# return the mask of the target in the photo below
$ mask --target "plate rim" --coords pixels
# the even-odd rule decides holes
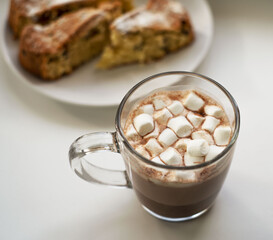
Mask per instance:
[[[19,69],[13,63],[7,48],[6,43],[6,33],[9,27],[8,18],[8,10],[3,17],[4,21],[2,21],[1,28],[1,33],[0,46],[2,51],[0,51],[5,63],[17,79],[25,85],[35,92],[55,101],[70,105],[88,107],[101,107],[99,108],[115,107],[119,105],[120,101],[124,98],[122,97],[119,102],[106,103],[98,104],[83,102],[72,101],[72,100],[60,98],[56,96],[47,93],[43,91],[38,87],[34,85],[29,81],[21,74]],[[214,20],[211,8],[207,0],[202,0],[208,13],[209,24],[210,28],[209,28],[207,41],[203,48],[202,53],[197,60],[195,66],[191,67],[188,71],[193,71],[199,66],[206,56],[211,46],[214,33]],[[129,91],[131,89],[131,88],[127,90]],[[138,80],[141,81],[142,79]]]

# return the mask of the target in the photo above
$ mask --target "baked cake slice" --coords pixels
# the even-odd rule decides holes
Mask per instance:
[[[26,26],[23,31],[20,39],[19,56],[20,63],[25,69],[38,76],[44,79],[55,79],[61,77],[62,75],[70,73],[73,69],[97,55],[101,52],[109,38],[109,25],[112,20],[121,14],[121,5],[119,1],[111,3],[103,3],[100,9],[89,8],[85,8],[72,13],[67,14],[46,26],[38,25],[38,24]]]
[[[194,38],[194,34],[191,22],[188,14],[185,8],[179,2],[171,0],[149,0],[146,6],[138,8],[125,14],[118,18],[111,24],[110,31],[110,43],[105,49],[99,62],[97,68],[107,69],[121,65],[137,62],[140,63],[146,63],[161,58],[167,54],[175,51],[187,45],[192,42]]]
[[[89,7],[98,7],[101,3],[106,2],[113,2],[113,0],[11,0],[10,4],[9,19],[9,25],[10,25],[15,37],[19,37],[22,31],[25,26],[32,23],[47,24],[52,21],[67,13],[78,10],[82,8]],[[122,7],[122,11],[125,12],[133,8],[132,0],[120,0]]]

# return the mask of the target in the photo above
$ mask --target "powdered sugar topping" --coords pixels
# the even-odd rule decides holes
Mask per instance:
[[[177,23],[184,15],[186,11],[182,5],[178,2],[172,1],[164,1],[164,6],[158,6],[155,4],[160,4],[162,2],[160,1],[157,3],[152,3],[155,5],[150,6],[150,8],[146,7],[141,7],[134,10],[120,17],[113,22],[112,26],[118,30],[125,33],[128,32],[133,32],[138,30],[147,28],[166,29],[172,28],[173,26],[177,25]]]

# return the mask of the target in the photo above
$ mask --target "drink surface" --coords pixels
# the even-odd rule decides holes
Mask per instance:
[[[133,148],[144,157],[150,160],[161,164],[177,166],[190,166],[200,164],[206,161],[210,161],[223,151],[229,143],[232,136],[232,130],[228,119],[222,106],[212,98],[196,90],[189,90],[169,91],[160,90],[147,96],[135,105],[128,116],[124,129],[125,135]]]

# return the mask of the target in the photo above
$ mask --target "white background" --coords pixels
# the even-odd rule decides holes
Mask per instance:
[[[114,130],[114,120],[116,108],[92,108],[71,106],[53,101],[30,90],[17,81],[0,56],[0,152],[1,156],[0,179],[0,239],[48,240],[109,239],[198,239],[206,240],[217,239],[273,239],[273,133],[272,126],[273,112],[272,108],[273,100],[273,29],[273,1],[267,0],[235,0],[209,0],[215,19],[215,32],[212,46],[206,58],[196,70],[218,81],[228,89],[237,101],[241,111],[241,130],[234,159],[228,176],[214,206],[207,214],[196,220],[183,223],[167,223],[156,219],[149,215],[141,208],[132,190],[115,189],[86,183],[77,177],[71,170],[68,163],[67,153],[70,143],[78,136],[93,131]],[[3,23],[8,1],[0,1],[1,23]]]

